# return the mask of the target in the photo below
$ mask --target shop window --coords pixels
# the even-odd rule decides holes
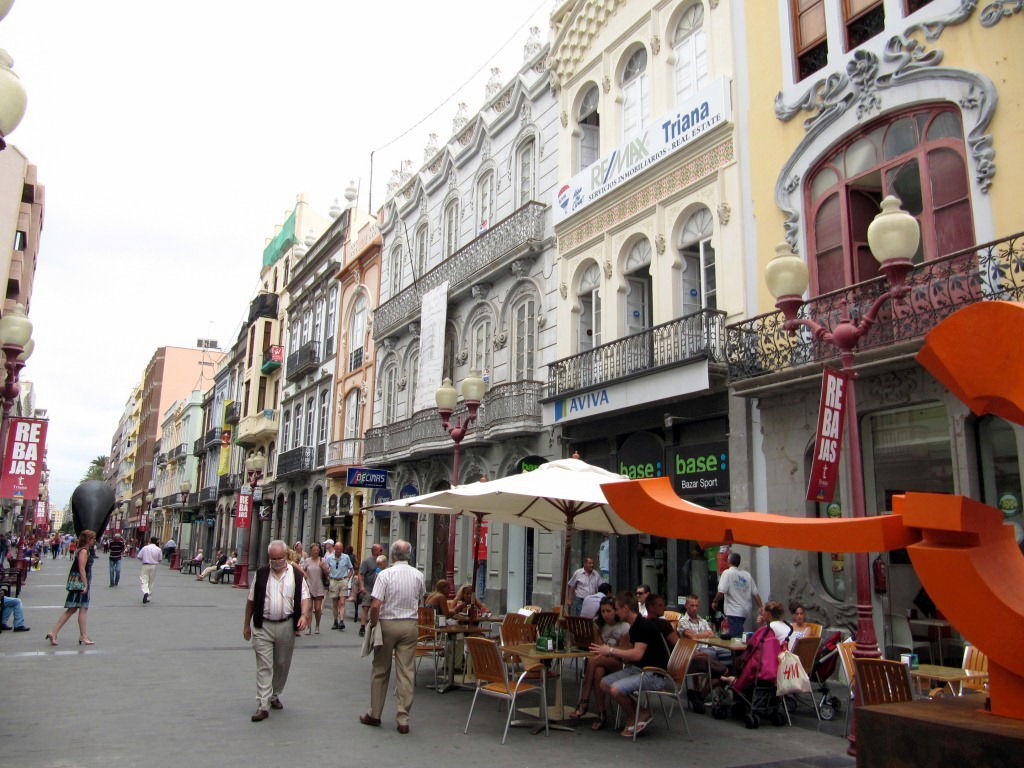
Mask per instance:
[[[1004,521],[1014,527],[1014,533],[1018,544],[1024,543],[1024,518],[1022,514],[1022,491],[1018,442],[1018,429],[996,416],[986,416],[978,420],[977,427],[978,449],[978,466],[981,477],[982,501],[1001,510],[1004,516]]]
[[[882,0],[844,0],[843,7],[846,42],[846,50],[852,50],[883,31],[885,26],[884,5]]]
[[[702,206],[690,216],[680,231],[679,242],[679,249],[682,265],[681,316],[686,316],[707,309],[717,309],[717,295],[715,265],[715,253],[711,243],[714,226],[714,220],[710,210]]]
[[[648,118],[649,104],[647,68],[647,52],[641,46],[629,57],[623,70],[621,85],[622,95],[623,141],[628,141],[642,134],[645,129]]]
[[[965,147],[959,115],[951,108],[933,107],[898,114],[864,128],[833,152],[807,176],[806,196],[811,223],[810,246],[813,286],[819,295],[878,276],[878,265],[867,246],[867,229],[879,209],[880,199],[892,193],[900,198],[904,209],[917,218],[921,228],[921,244],[914,258],[915,264],[971,246],[974,238]]]
[[[868,479],[869,487],[866,491],[866,514],[883,514],[892,510],[892,496],[911,491],[948,494],[954,491],[951,445],[946,409],[942,404],[930,404],[873,414],[866,421],[870,432],[873,472]]]
[[[827,65],[828,51],[824,0],[790,0],[795,54],[796,74],[798,81],[806,78]]]
[[[674,83],[675,87],[675,103],[677,104],[694,95],[708,83],[708,61],[706,35],[703,25],[704,21],[704,8],[700,1],[683,12],[675,29],[673,48],[675,59]]]
[[[585,169],[600,158],[600,137],[599,90],[597,85],[592,84],[587,89],[581,101],[577,116],[578,131],[576,137],[577,171]]]
[[[835,600],[842,602],[852,593],[853,581],[852,555],[840,552],[822,552],[817,554],[820,580],[827,593]],[[810,503],[814,516],[821,518],[840,518],[849,516],[842,507],[840,482],[837,481],[832,502]],[[812,458],[810,450],[805,461],[808,473],[811,466]]]

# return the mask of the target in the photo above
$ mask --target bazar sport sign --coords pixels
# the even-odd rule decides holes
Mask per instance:
[[[554,209],[556,223],[563,221],[599,199],[644,170],[681,149],[709,131],[732,119],[731,100],[728,80],[720,78],[677,106],[673,112],[652,123],[643,134],[622,145],[575,176],[557,190]]]

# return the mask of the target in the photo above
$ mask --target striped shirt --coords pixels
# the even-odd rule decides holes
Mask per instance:
[[[416,619],[418,609],[425,594],[425,582],[422,573],[405,562],[399,560],[379,573],[373,586],[372,597],[381,601],[379,620]]]
[[[120,560],[122,557],[125,550],[125,543],[121,540],[112,540],[109,545],[109,559],[114,560]]]
[[[277,577],[275,571],[271,568],[267,583],[263,612],[264,620],[273,621],[280,621],[291,616],[294,612],[293,601],[295,589],[294,570],[289,563],[288,568],[283,569],[281,577]],[[306,600],[310,599],[308,584],[303,578],[301,589],[301,599]],[[252,579],[248,599],[253,602],[255,594],[256,579]]]

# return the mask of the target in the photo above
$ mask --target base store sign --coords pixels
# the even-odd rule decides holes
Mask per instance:
[[[35,419],[10,418],[5,448],[3,470],[0,479],[0,498],[26,500],[37,500],[45,450],[47,421]]]

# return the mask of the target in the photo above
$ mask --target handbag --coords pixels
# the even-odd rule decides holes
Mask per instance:
[[[790,651],[784,651],[779,654],[779,663],[776,684],[776,694],[780,696],[811,692],[811,685],[807,674],[798,656]]]
[[[66,588],[68,592],[84,592],[84,583],[78,574],[71,574],[68,578]]]

